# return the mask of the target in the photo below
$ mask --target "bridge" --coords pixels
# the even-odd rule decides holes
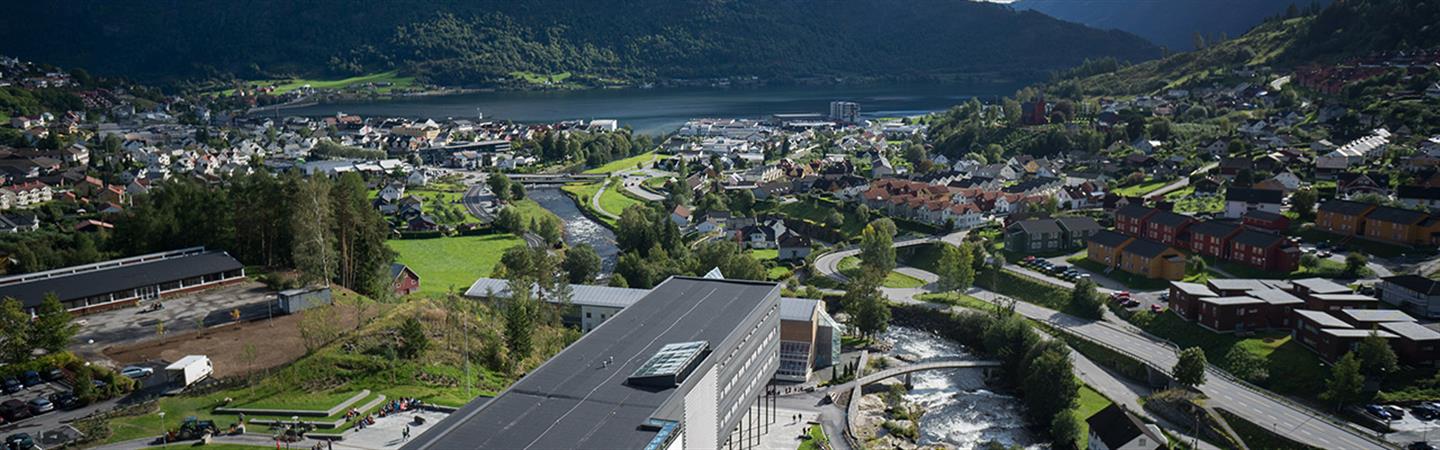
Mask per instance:
[[[822,255],[814,261],[817,273],[824,275],[841,282],[846,282],[850,280],[845,275],[841,274],[838,268],[839,262],[846,257],[859,255],[860,251],[857,247],[844,250],[827,253]],[[941,241],[943,237],[933,236],[918,238],[894,242],[892,247],[896,248],[900,248],[925,244]]]
[[[1000,363],[996,361],[980,360],[937,360],[890,368],[868,375],[864,376],[859,379],[833,387],[832,391],[838,392],[875,383],[886,379],[917,372],[933,370],[979,368],[1000,368]]]
[[[937,360],[886,369],[831,388],[830,393],[832,401],[848,390],[849,398],[846,410],[846,432],[852,439],[856,439],[860,436],[853,419],[858,413],[858,407],[864,386],[890,378],[922,371],[950,369],[985,368],[995,368],[1000,367],[1000,363],[995,361],[981,360]],[[869,354],[863,351],[860,358],[862,370]]]
[[[508,176],[512,181],[526,185],[559,184],[564,184],[574,182],[602,182],[609,177],[605,174],[509,174]]]

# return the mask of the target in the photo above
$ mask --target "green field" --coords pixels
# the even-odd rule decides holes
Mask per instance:
[[[891,271],[886,277],[881,286],[888,288],[917,288],[922,287],[926,284],[923,280],[897,272]],[[850,256],[842,259],[837,267],[841,273],[853,279],[859,276],[860,272],[859,266],[860,260],[856,257]]]
[[[1079,390],[1079,395],[1078,404],[1074,412],[1080,424],[1080,448],[1087,448],[1089,429],[1086,421],[1089,417],[1110,406],[1112,402],[1088,386],[1082,384]]]
[[[342,89],[372,83],[390,83],[390,86],[375,88],[377,92],[386,93],[402,88],[410,88],[415,86],[415,77],[401,77],[394,71],[390,71],[335,80],[296,79],[250,81],[245,84],[268,85],[275,85],[276,89],[273,93],[278,95],[290,92],[307,85],[314,89]],[[233,89],[227,89],[221,92],[224,96],[233,93]]]
[[[830,213],[838,211],[842,213],[843,223],[839,230],[845,236],[858,236],[866,224],[861,222],[853,213],[834,204],[807,198],[803,198],[798,201],[780,205],[777,209],[779,213],[795,219],[800,219],[824,225]]]
[[[552,212],[546,209],[530,198],[517,201],[512,201],[508,206],[516,209],[521,215],[527,227],[532,220],[554,220],[563,224],[559,217]]]
[[[1118,195],[1129,196],[1142,196],[1154,191],[1170,183],[1172,180],[1158,180],[1149,179],[1138,184],[1117,188],[1112,191]]]
[[[656,160],[665,158],[652,151],[647,153],[609,162],[599,167],[587,170],[582,173],[587,174],[607,174],[624,170],[628,170],[635,169],[638,163],[648,163]]]
[[[634,205],[643,203],[643,201],[630,197],[621,192],[621,188],[618,183],[613,183],[600,194],[599,205],[601,209],[600,219],[613,228],[617,226],[616,220],[606,217],[604,213],[608,213],[617,217],[621,215],[626,208]],[[563,186],[562,190],[574,194],[583,209],[589,209],[591,205],[591,200],[599,190],[601,185],[597,183],[589,183],[585,184],[570,184]]]
[[[532,84],[540,85],[555,84],[560,84],[572,77],[572,73],[567,71],[554,74],[541,74],[525,71],[515,71],[510,74],[512,77],[523,80]]]
[[[477,278],[490,276],[504,250],[517,245],[524,245],[524,240],[509,234],[493,234],[480,236],[464,236],[424,239],[390,240],[388,244],[397,254],[397,261],[407,265],[421,277],[421,293],[444,293],[456,289],[462,291],[468,288]]]
[[[778,249],[752,249],[748,251],[755,259],[763,261],[766,260],[773,260],[778,258]]]

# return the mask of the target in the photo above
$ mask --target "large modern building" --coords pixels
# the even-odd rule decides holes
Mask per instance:
[[[717,448],[752,435],[766,412],[760,399],[779,365],[780,321],[780,287],[775,283],[674,276],[594,329],[491,400],[470,403],[406,445],[406,450],[439,449],[547,449],[570,448],[642,449]]]
[[[840,357],[843,327],[827,313],[825,302],[821,300],[781,297],[781,366],[776,375],[777,380],[795,382],[807,382],[814,370],[832,366]],[[571,284],[567,310],[561,315],[566,324],[579,327],[583,332],[589,332],[648,295],[652,290]],[[502,279],[480,278],[466,291],[465,296],[480,299],[509,296],[508,282]],[[562,301],[552,296],[543,296],[547,301],[558,304]],[[708,278],[724,278],[717,272]]]
[[[244,266],[226,253],[197,247],[151,254],[0,278],[0,298],[14,298],[22,302],[23,307],[31,312],[40,305],[46,295],[53,294],[73,313],[90,313],[133,305],[139,302],[212,287],[244,279]]]

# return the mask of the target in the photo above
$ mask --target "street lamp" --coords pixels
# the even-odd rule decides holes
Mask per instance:
[[[164,422],[165,411],[158,412],[161,432],[162,447],[168,447],[168,435],[166,432]]]

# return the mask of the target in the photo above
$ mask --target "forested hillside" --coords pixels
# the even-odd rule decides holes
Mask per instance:
[[[1225,41],[1207,43],[1205,48],[1133,65],[1093,62],[1063,73],[1049,88],[1064,95],[1126,95],[1147,94],[1227,75],[1239,68],[1265,66],[1288,68],[1315,63],[1326,63],[1379,52],[1440,48],[1440,0],[1337,0],[1316,15],[1291,19],[1273,18],[1257,26],[1247,34]]]
[[[517,72],[545,74],[566,73],[602,82],[746,76],[775,80],[811,77],[917,78],[974,74],[1024,79],[1105,55],[1135,62],[1160,55],[1158,48],[1128,33],[1097,30],[998,5],[955,0],[890,1],[886,0],[594,0],[583,2],[556,0],[431,0],[388,2],[255,0],[246,1],[24,2],[9,6],[5,27],[0,27],[0,53],[148,81],[232,77],[255,79],[285,75],[336,76],[395,70],[441,85],[495,85],[520,78]]]
[[[1064,20],[1083,24],[1100,29],[1116,29],[1133,33],[1176,52],[1194,50],[1197,43],[1242,35],[1266,18],[1283,14],[1290,10],[1304,10],[1328,4],[1330,0],[1041,0],[1018,0],[1011,4],[1018,9],[1030,9]]]

